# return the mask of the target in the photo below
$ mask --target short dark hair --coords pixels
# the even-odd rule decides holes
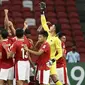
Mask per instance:
[[[31,34],[30,30],[29,29],[25,29],[25,34]]]
[[[4,28],[1,32],[1,35],[3,39],[6,39],[8,36],[8,31],[5,29]]]
[[[16,31],[16,36],[19,38],[23,37],[24,33],[23,29],[21,28],[17,28]]]
[[[60,32],[58,35],[59,38],[63,37],[61,36],[66,36],[65,33]]]
[[[4,28],[5,27],[0,27],[0,35],[1,33]]]
[[[39,34],[45,36],[43,37],[48,37],[48,33],[46,31],[43,31],[39,32]]]
[[[61,31],[61,24],[54,24],[55,26],[56,34]]]

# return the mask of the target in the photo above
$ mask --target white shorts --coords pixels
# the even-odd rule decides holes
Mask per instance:
[[[49,83],[50,71],[51,70],[40,70],[39,69],[38,73],[37,77],[38,75],[39,84],[48,84]]]
[[[5,69],[1,68],[0,71],[0,79],[5,80],[13,80],[14,78],[14,67],[10,67],[12,68]]]
[[[62,68],[58,68],[56,69],[58,77],[58,78],[63,84],[67,84],[68,80],[67,73],[67,68],[65,67],[60,67]]]
[[[18,61],[15,66],[15,76],[16,80],[28,80],[29,83],[30,78],[29,80],[30,74],[30,65],[29,61]]]

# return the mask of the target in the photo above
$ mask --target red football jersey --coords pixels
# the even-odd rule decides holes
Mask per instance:
[[[17,40],[17,37],[8,37],[8,40],[11,45]]]
[[[30,39],[26,39],[28,38],[24,35],[24,40],[29,43],[30,47],[31,48],[33,44],[31,43]]]
[[[17,37],[8,37],[8,40],[11,45],[17,40]],[[24,34],[24,40],[25,40],[29,42],[29,41]]]
[[[13,66],[13,59],[11,58],[7,59],[7,51],[10,51],[10,43],[8,42],[8,38],[7,40],[4,40],[0,42],[0,51],[2,54],[0,61],[2,61],[0,63],[0,67],[5,69],[9,68]]]
[[[66,61],[65,57],[62,56],[61,58],[57,60],[57,68],[64,66],[66,66]],[[66,53],[65,43],[64,42],[60,43],[62,44],[62,47],[64,50],[63,54],[67,54]]]
[[[36,62],[38,66],[38,69],[41,70],[48,70],[49,69],[46,64],[49,60],[50,58],[50,45],[46,42],[41,45],[40,49],[44,50],[44,53],[38,57],[37,61]]]
[[[60,43],[62,44],[62,48],[64,49],[64,52],[62,53],[66,54],[66,50],[65,43],[64,42]]]
[[[27,56],[25,51],[23,47],[24,44],[25,46],[25,43],[28,47],[29,49],[31,46],[30,44],[27,40],[23,39],[19,40],[21,39],[17,39],[13,44],[11,48],[11,51],[15,53],[15,62],[19,61],[20,60],[24,60],[24,61],[28,60],[28,56]]]

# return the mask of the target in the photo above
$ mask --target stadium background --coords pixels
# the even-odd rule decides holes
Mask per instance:
[[[71,85],[85,85],[85,67],[83,62],[85,62],[85,27],[85,0],[4,0],[0,0],[0,27],[3,27],[4,25],[4,10],[6,7],[9,11],[9,18],[13,23],[16,29],[19,28],[23,28],[23,24],[26,19],[28,22],[29,28],[31,32],[31,37],[35,43],[37,40],[37,29],[41,23],[40,22],[40,10],[39,3],[42,1],[44,1],[46,3],[47,7],[45,11],[46,16],[47,20],[53,23],[60,23],[61,25],[61,31],[66,34],[67,39],[66,44],[66,48],[69,52],[72,45],[73,44],[75,44],[77,48],[77,50],[80,54],[80,63],[76,64],[68,64],[68,69],[69,79],[72,82]],[[33,55],[32,58],[34,62],[36,60]],[[72,68],[73,68],[77,69],[73,71]],[[80,73],[75,74],[76,71]],[[76,68],[75,67],[79,66],[80,67]],[[71,71],[73,72],[73,74],[71,74]],[[77,83],[72,83],[75,82]]]

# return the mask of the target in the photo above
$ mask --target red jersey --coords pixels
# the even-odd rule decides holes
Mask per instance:
[[[66,60],[64,56],[61,57],[61,58],[57,60],[57,68],[59,68],[63,66],[66,66]],[[67,54],[66,53],[65,43],[64,42],[60,43],[62,44],[62,49],[64,50],[63,54]]]
[[[11,45],[17,40],[17,37],[8,37],[8,40]]]
[[[8,42],[12,45],[17,39],[17,37],[8,37]],[[24,36],[24,40],[29,42],[31,41],[27,39],[25,35]],[[30,44],[31,46],[31,43]]]
[[[33,45],[33,43],[31,43],[30,39],[26,39],[28,38],[24,35],[24,40],[28,42],[30,45],[31,48]]]
[[[49,69],[46,64],[49,60],[50,58],[50,45],[46,42],[42,44],[40,48],[40,49],[45,51],[44,52],[43,54],[39,56],[36,62],[38,66],[38,69],[41,70],[49,70]]]
[[[11,58],[7,59],[7,51],[10,51],[10,43],[8,42],[8,38],[7,40],[2,40],[4,41],[0,42],[0,51],[2,54],[0,62],[1,60],[0,65],[0,67],[5,69],[9,68],[13,66],[13,59]]]
[[[11,51],[15,53],[15,62],[19,61],[20,60],[24,61],[28,60],[28,56],[27,56],[25,51],[23,47],[23,45],[27,44],[25,45],[27,45],[29,49],[31,46],[31,45],[27,40],[23,39],[19,40],[21,39],[18,40],[18,38],[13,44],[11,48]]]

